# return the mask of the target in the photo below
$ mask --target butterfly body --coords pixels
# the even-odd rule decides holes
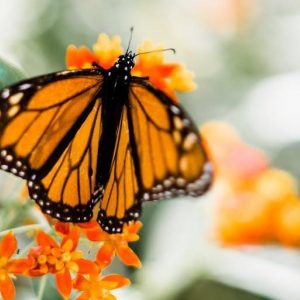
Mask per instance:
[[[176,104],[165,94],[156,88],[145,78],[131,76],[131,70],[134,66],[134,53],[126,52],[117,61],[112,68],[105,70],[98,66],[88,70],[64,71],[38,77],[18,83],[0,91],[0,168],[28,180],[29,194],[46,214],[65,222],[87,222],[92,218],[94,206],[98,203],[99,207],[96,218],[103,229],[111,233],[121,232],[124,223],[140,218],[142,202],[171,198],[182,195],[198,196],[204,193],[211,185],[212,171],[197,128],[182,107]]]
[[[124,105],[128,106],[128,92],[131,76],[130,72],[134,65],[133,59],[135,55],[129,54],[121,56],[111,69],[107,70],[102,69],[100,66],[96,66],[101,74],[105,74],[103,86],[97,98],[102,99],[102,112],[101,110],[102,118],[102,135],[99,142],[99,159],[98,163],[100,172],[97,174],[97,178],[101,186],[104,186],[107,182],[113,154],[117,138],[117,133],[120,119],[121,119],[122,112]],[[103,169],[108,170],[103,173]]]

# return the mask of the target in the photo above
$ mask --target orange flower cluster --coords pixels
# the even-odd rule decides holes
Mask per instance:
[[[177,101],[176,92],[190,92],[196,88],[195,82],[193,81],[194,75],[191,71],[187,70],[182,64],[176,63],[166,63],[164,57],[164,52],[154,52],[138,56],[135,63],[135,66],[132,71],[132,75],[149,77],[150,82],[170,96],[173,100]],[[119,55],[123,53],[123,49],[121,46],[121,40],[119,36],[114,36],[110,38],[105,34],[100,34],[96,43],[93,47],[93,52],[84,46],[77,48],[76,46],[72,45],[68,47],[66,57],[66,63],[69,69],[92,68],[92,62],[95,62],[105,69],[109,69],[116,61]],[[156,50],[161,50],[165,48],[162,44],[156,45],[147,39],[138,47],[137,52],[138,53],[146,52]]]
[[[9,232],[3,239],[0,245],[0,289],[3,300],[12,300],[15,296],[15,288],[11,279],[18,275],[22,275],[32,277],[37,277],[52,274],[55,276],[58,291],[64,299],[69,299],[72,289],[80,293],[77,300],[111,300],[115,298],[110,291],[130,284],[130,280],[121,275],[113,274],[102,277],[101,274],[102,270],[110,265],[115,254],[128,266],[141,267],[141,263],[137,255],[129,248],[128,243],[139,240],[138,232],[142,225],[141,222],[133,222],[125,226],[123,234],[108,234],[102,230],[95,221],[77,226],[58,222],[55,224],[55,235],[53,237],[41,230],[36,231],[36,245],[30,249],[26,258],[15,259],[11,259],[11,257],[17,249],[17,241],[13,233]],[[100,247],[95,260],[88,260],[83,257],[83,252],[77,249],[80,236],[80,231],[91,241]],[[56,242],[58,238],[62,241],[60,243]]]
[[[266,156],[261,152],[243,143],[232,127],[225,123],[219,122],[208,122],[201,130],[211,151],[211,157],[217,170],[215,185],[217,197],[217,206],[215,218],[215,230],[216,238],[223,243],[228,244],[262,243],[277,242],[287,245],[295,246],[300,244],[300,202],[295,179],[286,172],[269,166]]]

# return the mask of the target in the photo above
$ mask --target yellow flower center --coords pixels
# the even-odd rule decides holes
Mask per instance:
[[[62,255],[62,260],[65,262],[67,262],[71,260],[71,254],[68,252],[64,253]]]
[[[48,272],[55,273],[67,268],[75,272],[77,272],[79,268],[76,261],[82,257],[82,251],[71,251],[73,244],[72,240],[68,240],[61,248],[55,247],[56,248],[44,247],[42,254],[37,256],[36,260],[38,264],[38,268],[42,274]],[[0,259],[0,267],[1,265],[1,257]]]
[[[40,255],[38,258],[38,263],[41,265],[45,264],[47,261],[47,256],[45,255]]]

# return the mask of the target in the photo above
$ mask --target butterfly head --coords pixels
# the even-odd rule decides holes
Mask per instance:
[[[124,74],[124,76],[128,75],[135,64],[134,63],[135,54],[130,51],[122,55],[120,55],[117,61],[114,66],[114,69],[120,74]]]

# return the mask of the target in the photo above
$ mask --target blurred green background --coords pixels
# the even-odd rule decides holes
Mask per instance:
[[[177,52],[176,56],[166,54],[170,60],[178,60],[195,72],[198,88],[195,92],[180,96],[181,102],[199,125],[213,119],[228,121],[238,130],[245,141],[266,151],[275,166],[283,168],[300,177],[300,165],[298,161],[300,144],[300,0],[161,0],[106,0],[0,0],[0,57],[22,71],[10,74],[9,83],[22,77],[29,77],[65,69],[65,50],[69,44],[93,46],[100,32],[120,35],[125,48],[129,37],[129,27],[134,26],[132,50],[147,37],[156,43],[164,43],[166,47],[174,47]],[[200,200],[178,199],[144,207],[144,227],[141,233],[141,241],[134,246],[143,260],[143,269],[135,271],[123,269],[118,263],[112,267],[114,271],[126,273],[134,282],[132,286],[117,293],[118,299],[143,300],[203,299],[207,300],[264,299],[300,300],[300,256],[297,250],[285,249],[273,246],[265,247],[223,248],[217,245],[210,236],[211,204],[213,193],[209,193]],[[1,174],[3,185],[1,198],[6,199],[5,190],[9,189],[6,183],[16,180],[9,175]],[[18,293],[18,299],[37,299],[27,290],[24,282],[24,292]]]

